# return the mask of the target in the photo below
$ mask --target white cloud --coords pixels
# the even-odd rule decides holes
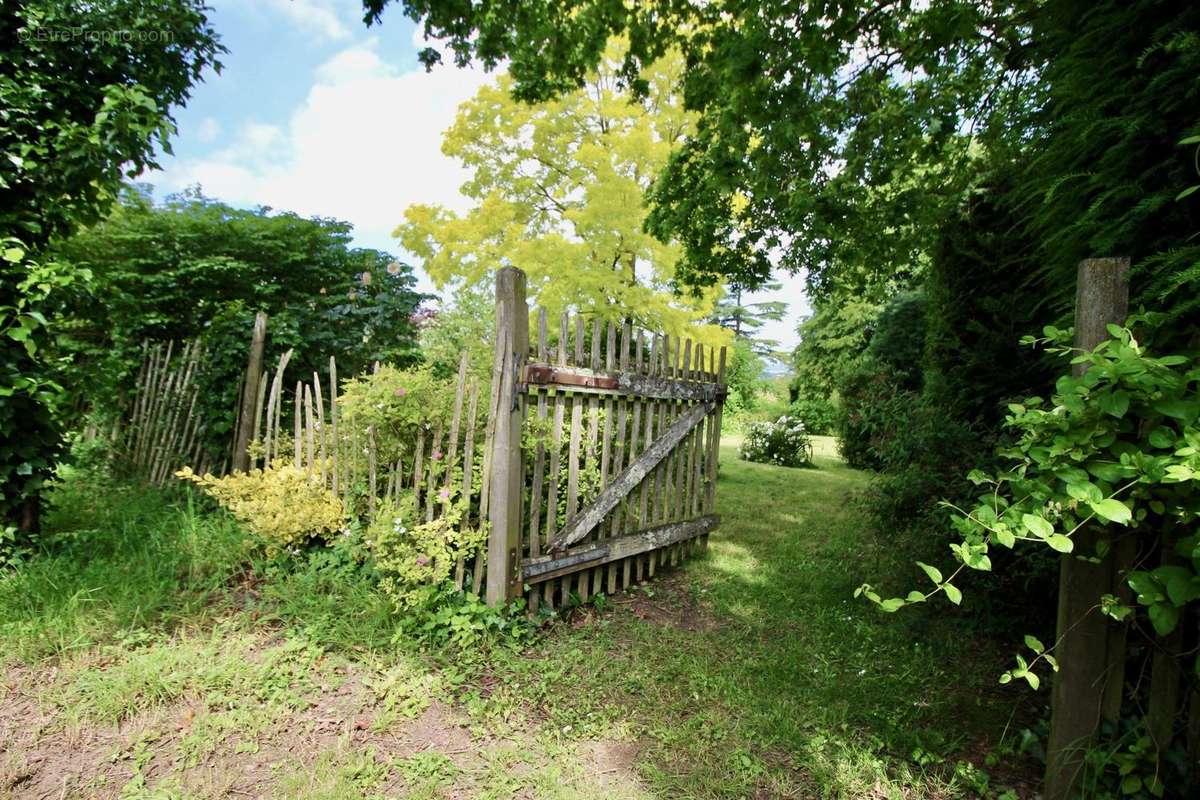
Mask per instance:
[[[241,206],[264,205],[308,215],[340,218],[355,225],[355,244],[398,252],[398,244],[390,235],[408,206],[415,203],[441,204],[462,213],[471,205],[457,190],[470,176],[457,162],[441,153],[442,134],[453,122],[458,107],[490,79],[481,69],[460,69],[447,65],[426,73],[422,67],[405,73],[382,60],[375,39],[342,50],[316,69],[308,94],[287,120],[278,125],[248,119],[215,150],[198,158],[166,158],[166,170],[144,178],[169,193],[199,182],[207,195]],[[790,305],[786,320],[764,326],[764,335],[790,346],[796,343],[795,324],[809,309],[801,277],[778,276],[784,285],[776,292],[756,293],[746,300],[786,300]],[[216,119],[204,119],[195,134],[201,142],[217,141],[223,131]],[[421,289],[432,290],[432,283],[422,279]]]
[[[427,74],[422,70],[402,72],[382,61],[373,40],[344,50],[318,68],[308,95],[282,127],[252,121],[244,125],[227,147],[202,158],[171,161],[162,175],[147,177],[170,192],[198,182],[208,195],[241,205],[266,205],[307,215],[333,216],[354,223],[357,242],[382,249],[397,248],[389,233],[402,219],[405,208],[414,203],[437,203],[462,211],[468,205],[457,189],[469,177],[459,164],[441,153],[442,134],[453,122],[457,108],[488,79],[482,71],[444,67]]]
[[[353,9],[358,7],[343,0],[267,0],[267,7],[287,18],[289,22],[311,33],[336,41],[346,40],[351,34],[350,28],[344,21],[343,12],[348,8]]]
[[[205,117],[201,122],[197,130],[196,135],[199,141],[206,143],[214,142],[221,133],[221,125],[214,117]]]

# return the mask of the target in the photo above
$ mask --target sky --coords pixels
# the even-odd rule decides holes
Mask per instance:
[[[161,170],[142,175],[160,197],[198,183],[206,195],[241,207],[267,206],[306,215],[338,218],[354,224],[354,245],[388,251],[415,267],[422,291],[435,292],[418,259],[406,253],[390,235],[411,203],[439,204],[461,212],[469,205],[457,189],[469,177],[457,162],[440,153],[442,133],[452,124],[457,107],[492,78],[479,69],[441,66],[428,73],[416,61],[421,39],[414,23],[392,6],[386,11],[381,24],[368,28],[363,24],[360,0],[210,0],[212,23],[228,50],[220,73],[209,70],[186,105],[175,113],[179,130],[170,153],[160,157]],[[789,303],[788,318],[763,330],[763,335],[793,347],[797,321],[809,311],[800,277],[779,276],[783,290],[755,295],[748,300],[783,300]]]

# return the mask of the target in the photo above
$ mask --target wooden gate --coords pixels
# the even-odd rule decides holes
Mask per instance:
[[[495,422],[490,484],[487,600],[496,604],[526,594],[531,607],[562,604],[575,592],[582,601],[599,592],[611,593],[654,575],[657,567],[677,564],[696,547],[703,547],[719,519],[713,512],[722,409],[725,397],[725,352],[622,325],[562,315],[552,331],[544,309],[537,311],[534,342],[530,341],[524,273],[508,267],[497,278],[496,350],[492,386],[492,418]]]

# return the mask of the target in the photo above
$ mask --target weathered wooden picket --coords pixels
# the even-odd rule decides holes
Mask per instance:
[[[203,347],[199,340],[180,342],[148,342],[143,345],[143,361],[137,377],[132,402],[126,418],[120,420],[112,435],[120,455],[130,472],[155,485],[162,485],[183,462],[199,455],[199,444],[204,432],[194,411],[198,395],[197,370],[202,361]]]
[[[494,426],[487,600],[497,603],[526,593],[531,608],[565,602],[573,592],[583,601],[596,592],[611,593],[653,575],[657,567],[678,564],[693,548],[702,547],[719,520],[713,512],[722,409],[725,396],[725,349],[715,353],[694,344],[620,325],[563,314],[552,332],[544,308],[536,314],[536,342],[529,341],[524,274],[510,267],[499,272],[497,283],[496,350],[492,397]]]
[[[463,527],[489,525],[488,546],[468,564],[459,559],[454,581],[499,603],[525,595],[532,609],[616,591],[647,578],[704,544],[719,520],[713,512],[727,352],[622,325],[563,314],[552,329],[544,309],[537,311],[535,340],[530,342],[524,273],[509,267],[498,273],[494,363],[487,408],[479,401],[484,388],[468,377],[465,352],[458,371],[451,419],[423,424],[400,454],[378,451],[375,428],[344,424],[336,360],[331,356],[327,375],[298,380],[287,374],[292,351],[284,352],[272,370],[263,366],[266,315],[257,317],[229,448],[221,464],[210,464],[197,446],[200,434],[193,414],[203,347],[197,342],[183,344],[179,355],[172,343],[149,345],[125,428],[129,460],[150,480],[159,483],[189,462],[197,472],[246,471],[285,461],[309,472],[343,502],[348,514],[371,519],[379,503],[412,491],[418,517],[432,522],[460,503]]]

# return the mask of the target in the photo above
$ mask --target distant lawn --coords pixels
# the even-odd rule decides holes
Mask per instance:
[[[913,567],[864,527],[850,497],[866,477],[839,462],[831,438],[817,437],[815,469],[788,469],[738,461],[734,439],[723,442],[718,501],[722,521],[705,554],[637,589],[578,610],[546,628],[525,651],[423,652],[393,638],[395,623],[386,603],[360,573],[317,556],[290,572],[242,565],[241,535],[228,518],[175,495],[70,480],[57,494],[57,547],[0,580],[0,649],[6,669],[0,688],[0,796],[215,798],[220,797],[353,798],[949,798],[996,791],[1018,778],[990,776],[980,769],[1025,693],[995,686],[1002,652],[971,637],[943,607],[929,606],[886,617],[851,594],[863,579],[903,586],[915,579]]]

